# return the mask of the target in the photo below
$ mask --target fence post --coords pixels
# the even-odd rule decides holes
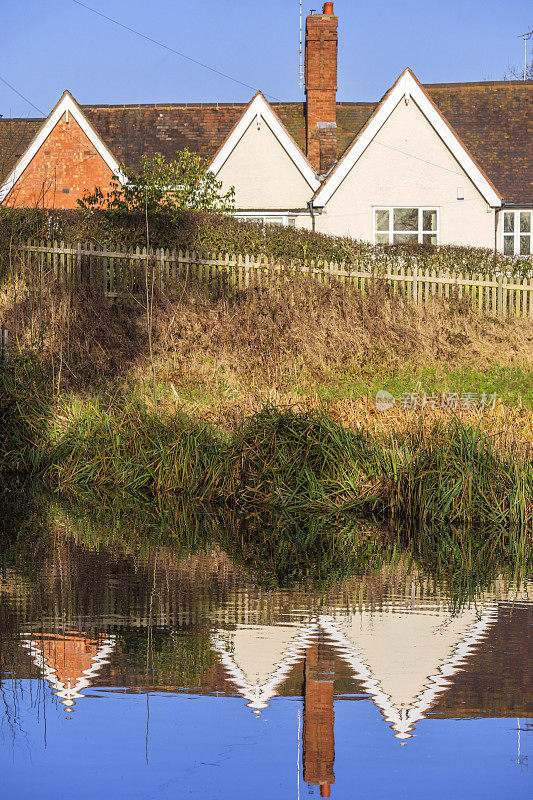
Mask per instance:
[[[412,287],[413,299],[414,303],[418,303],[418,266],[413,267],[413,278]]]
[[[77,246],[76,267],[77,283],[78,288],[81,284],[81,242],[77,241]]]
[[[498,306],[497,307],[498,315],[503,316],[504,312],[503,295],[503,276],[499,274],[498,279],[498,298],[497,302]]]
[[[165,260],[165,248],[161,247],[160,250],[160,257],[159,261],[160,267],[159,266],[160,271],[159,280],[159,290],[162,295],[164,290],[165,284],[164,278]]]

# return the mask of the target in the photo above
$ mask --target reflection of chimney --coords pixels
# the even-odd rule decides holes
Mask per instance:
[[[337,78],[337,37],[338,18],[333,14],[333,2],[325,2],[322,14],[311,14],[306,21],[305,78],[307,138],[307,156],[313,167],[319,173],[326,173],[336,161],[337,147],[336,102]]]
[[[333,657],[330,650],[323,643],[319,642],[312,645],[306,650],[305,671],[304,721],[303,740],[304,779],[307,783],[320,786],[320,797],[330,797],[330,786],[335,782],[334,771],[334,711],[333,707],[334,669]]]

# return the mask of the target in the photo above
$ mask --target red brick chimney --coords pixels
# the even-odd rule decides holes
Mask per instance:
[[[336,161],[337,147],[337,133],[336,114],[338,17],[334,16],[332,2],[325,2],[322,14],[312,14],[307,17],[306,24],[305,73],[307,140],[307,156],[317,173],[326,173]]]

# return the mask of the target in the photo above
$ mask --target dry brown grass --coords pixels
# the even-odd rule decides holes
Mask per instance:
[[[503,321],[475,313],[459,301],[428,304],[420,308],[380,287],[363,296],[338,284],[326,287],[310,280],[302,279],[285,283],[279,291],[271,289],[252,291],[239,302],[229,306],[223,302],[212,305],[200,303],[189,295],[180,309],[172,305],[159,307],[160,342],[175,353],[178,365],[190,370],[190,360],[197,361],[200,354],[213,360],[212,371],[237,368],[235,357],[239,357],[240,370],[244,376],[252,369],[270,385],[275,384],[280,372],[298,368],[301,361],[319,376],[332,369],[342,369],[356,365],[361,369],[372,367],[377,363],[401,364],[409,359],[438,360],[450,363],[474,363],[481,367],[497,361],[504,364],[514,363],[518,358],[533,360],[533,321],[513,319]]]
[[[340,383],[347,374],[365,380],[423,365],[454,368],[466,365],[482,370],[492,366],[533,365],[533,320],[494,318],[475,312],[459,300],[429,303],[420,308],[379,285],[364,296],[337,283],[327,286],[305,278],[282,281],[277,287],[249,292],[231,300],[224,297],[209,301],[195,286],[184,286],[179,300],[158,297],[154,312],[154,347],[158,382],[167,388],[166,403],[231,428],[235,421],[265,405],[318,405],[317,386]],[[0,316],[21,348],[40,347],[60,390],[112,389],[126,382],[149,383],[148,343],[145,310],[139,302],[109,304],[90,297],[71,298],[61,286],[47,285],[40,294],[35,287],[19,286],[16,310],[13,286],[0,291]],[[371,401],[362,398],[330,403],[331,412],[344,422],[371,427],[412,424],[409,414],[398,411],[377,415]],[[520,427],[528,417],[524,409],[516,409],[510,428]]]

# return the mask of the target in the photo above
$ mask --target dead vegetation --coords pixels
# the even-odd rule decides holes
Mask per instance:
[[[157,297],[153,312],[153,343],[156,373],[161,402],[226,426],[266,405],[319,404],[320,387],[342,384],[355,378],[361,383],[419,367],[457,368],[463,365],[480,370],[520,366],[527,371],[533,363],[533,320],[493,318],[474,311],[458,299],[418,307],[379,284],[364,295],[337,283],[326,286],[311,279],[293,276],[272,287],[209,299],[190,282],[183,286],[177,298]],[[63,286],[36,282],[4,286],[0,293],[0,317],[10,331],[11,348],[37,351],[49,369],[57,392],[113,391],[135,384],[141,392],[150,385],[150,365],[145,308],[141,302],[113,303],[86,296],[71,296]],[[344,422],[357,418],[372,419],[374,409],[370,399],[347,392],[347,399],[333,404],[332,411]]]

